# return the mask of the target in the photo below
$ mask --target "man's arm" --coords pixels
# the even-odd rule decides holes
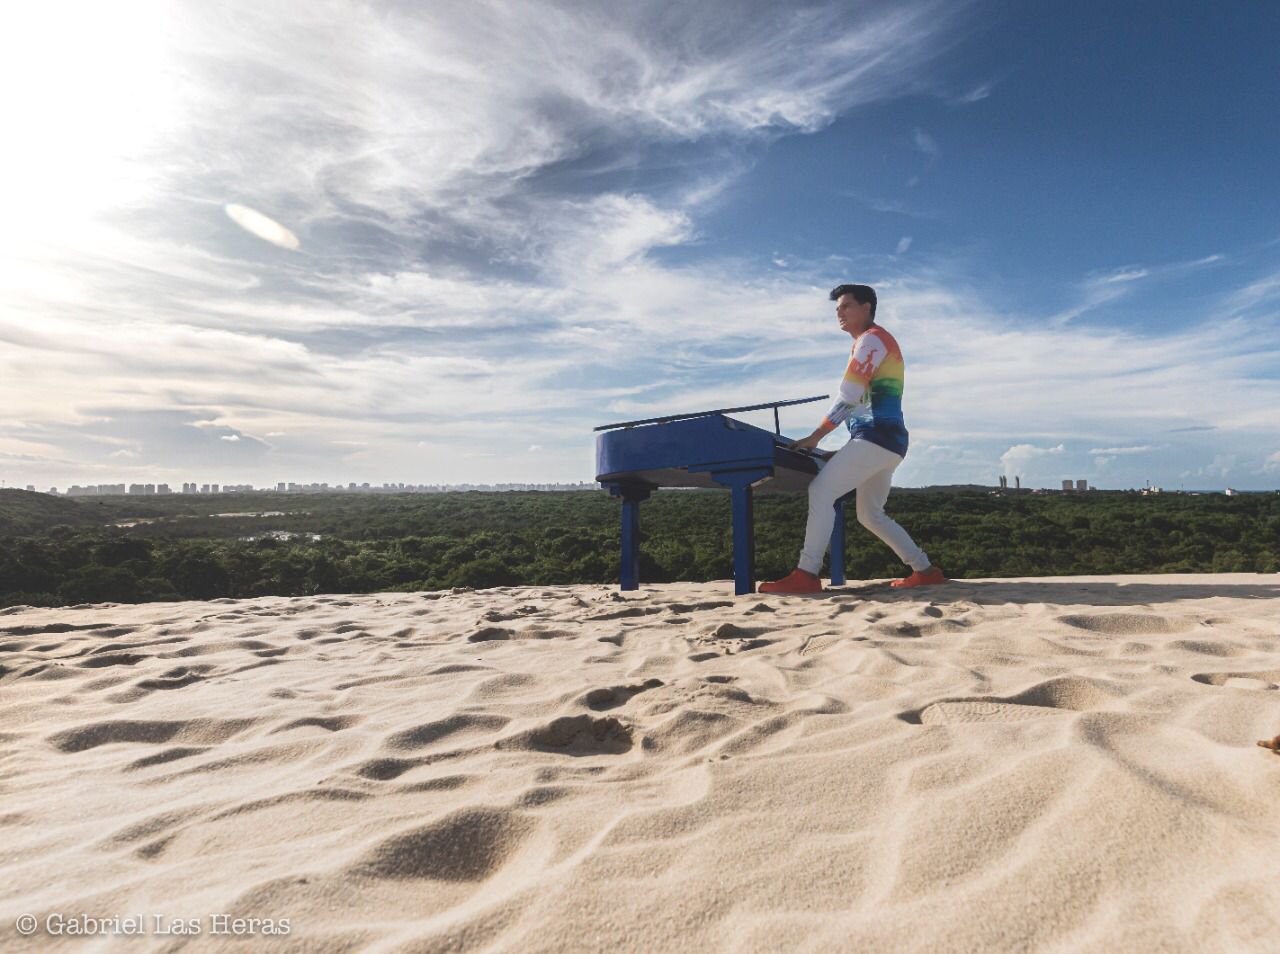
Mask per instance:
[[[810,450],[815,449],[823,438],[834,429],[834,426],[824,428],[820,426],[816,429],[808,436],[794,443],[792,447],[797,449]]]
[[[863,400],[874,374],[886,356],[887,350],[878,336],[872,333],[863,333],[856,341],[849,364],[840,384],[837,398],[818,426],[811,434],[794,444],[797,449],[814,450],[822,439],[844,421]]]

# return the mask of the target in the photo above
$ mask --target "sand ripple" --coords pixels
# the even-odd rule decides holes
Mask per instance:
[[[880,585],[852,585],[816,598],[731,597],[729,584],[652,586],[632,595],[590,586],[0,611],[0,926],[4,950],[100,949],[77,939],[21,938],[8,928],[24,912],[290,918],[289,936],[238,942],[237,950],[310,951],[1058,951],[1276,951],[1280,926],[1280,758],[1255,743],[1280,733],[1280,578],[1245,575],[970,582],[902,594]],[[203,938],[129,938],[128,950],[225,950],[230,941]]]

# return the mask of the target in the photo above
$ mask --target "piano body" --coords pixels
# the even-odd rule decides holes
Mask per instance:
[[[753,494],[755,490],[804,492],[830,452],[793,450],[791,439],[781,436],[777,408],[823,400],[825,396],[619,423],[596,428],[596,479],[622,502],[620,585],[623,591],[639,588],[639,505],[660,487],[728,488],[732,494],[735,594],[755,592]],[[837,585],[844,584],[844,498],[838,501],[830,551],[831,582]],[[774,432],[734,419],[729,413],[773,408],[776,426]]]

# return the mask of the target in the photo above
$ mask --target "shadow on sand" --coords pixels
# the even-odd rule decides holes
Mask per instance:
[[[1132,583],[1085,579],[1078,582],[1061,580],[985,581],[956,581],[940,586],[899,590],[884,582],[828,588],[821,596],[834,600],[853,598],[890,602],[914,602],[922,600],[938,603],[966,601],[981,605],[1048,603],[1062,605],[1086,604],[1096,606],[1131,606],[1224,597],[1238,599],[1280,599],[1280,581],[1274,574],[1259,575],[1260,583],[1223,582],[1215,583],[1190,582],[1178,576],[1170,576],[1168,583],[1147,580]]]

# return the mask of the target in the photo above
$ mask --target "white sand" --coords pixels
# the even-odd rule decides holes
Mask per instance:
[[[593,587],[5,610],[0,622],[0,950],[527,951],[1280,951],[1280,756],[1255,744],[1280,732],[1280,576],[1243,574],[974,581],[901,594],[882,585],[853,585],[813,598],[732,597],[730,583],[649,586],[631,595]],[[146,936],[49,937],[49,917],[142,917]],[[290,920],[287,936],[214,934],[213,914]],[[154,917],[195,922],[195,937],[156,934]],[[36,915],[40,931],[24,940],[13,928],[20,913]]]

